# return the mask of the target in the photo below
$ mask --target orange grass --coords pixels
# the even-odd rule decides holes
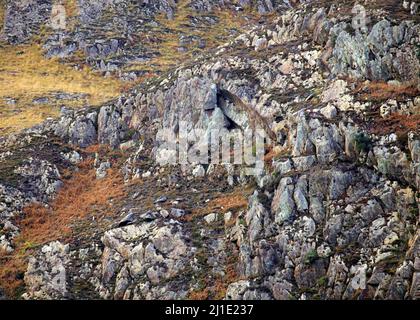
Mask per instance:
[[[32,253],[33,249],[55,240],[68,240],[72,235],[72,226],[75,222],[85,219],[93,215],[92,211],[111,212],[110,200],[123,197],[125,193],[123,181],[119,173],[111,169],[106,178],[97,180],[93,166],[93,161],[89,159],[80,164],[79,169],[64,185],[48,208],[38,203],[33,203],[24,208],[22,217],[16,223],[22,231],[15,241],[15,251],[9,256],[4,253],[0,253],[0,287],[5,290],[8,296],[16,297],[23,284],[23,277],[27,264],[26,260],[28,255]]]
[[[398,100],[399,98],[408,97],[414,97],[420,94],[417,84],[414,82],[408,82],[400,84],[391,84],[384,82],[371,82],[366,85],[364,84],[359,85],[355,90],[355,92],[360,94],[360,99],[367,101],[385,101],[389,99],[394,99]]]

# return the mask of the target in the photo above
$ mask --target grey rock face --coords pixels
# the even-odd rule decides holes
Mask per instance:
[[[120,227],[122,227],[133,224],[136,220],[136,214],[132,212],[131,212],[120,221],[118,225]]]
[[[24,182],[22,189],[28,197],[32,197],[44,202],[53,197],[62,185],[60,178],[60,174],[56,166],[51,164],[46,161],[37,159],[29,158],[28,161],[21,166],[15,169],[14,172],[22,177]]]
[[[335,45],[330,62],[332,68],[332,72],[336,74],[348,74],[356,78],[365,78],[373,80],[396,78],[408,80],[417,78],[416,70],[418,74],[419,66],[418,59],[408,56],[403,53],[406,50],[401,45],[403,42],[409,44],[416,31],[405,23],[393,27],[388,20],[382,20],[374,25],[368,35],[357,33],[353,36],[343,30],[339,32],[335,41]],[[406,72],[409,67],[413,68],[413,72]]]
[[[170,214],[175,218],[180,218],[184,216],[185,215],[185,211],[182,209],[172,208]]]
[[[58,123],[54,126],[54,130],[55,134],[73,144],[77,145],[81,147],[86,147],[93,144],[97,141],[97,113],[90,113],[86,115],[82,114],[76,114],[72,111],[68,110],[62,110],[63,115]]]
[[[296,205],[293,199],[293,193],[294,189],[292,179],[288,178],[283,178],[280,182],[278,189],[276,191],[272,205],[272,210],[276,215],[276,222],[279,223],[293,219],[294,214]]]
[[[96,177],[97,179],[101,179],[105,178],[107,174],[107,170],[111,168],[111,164],[107,161],[108,162],[102,162],[96,170]]]
[[[266,48],[268,44],[267,40],[264,38],[260,38],[256,40],[255,45],[255,50],[258,51],[262,50]]]
[[[59,242],[53,242],[42,247],[40,254],[36,257],[32,257],[29,259],[28,268],[25,274],[25,282],[29,292],[23,295],[25,299],[65,299],[68,293],[67,276],[66,269],[69,262],[69,249],[68,245],[64,245]]]
[[[137,226],[134,225],[119,229],[111,230],[104,235],[103,240],[105,247],[102,258],[102,276],[98,290],[103,298],[113,298],[131,297],[139,299],[178,299],[186,296],[186,292],[181,289],[175,289],[171,287],[171,280],[182,273],[188,264],[188,258],[191,253],[186,244],[186,240],[180,225],[174,224],[166,224],[159,228],[154,221]]]
[[[272,213],[281,215],[273,218],[266,214],[252,215],[259,218],[260,223],[252,222],[241,246],[241,263],[244,276],[259,275],[264,287],[269,288],[273,296],[279,299],[292,299],[300,289],[317,286],[325,287],[324,298],[338,298],[350,299],[361,290],[368,289],[366,272],[371,262],[362,257],[372,255],[375,248],[381,248],[376,256],[376,266],[380,268],[381,262],[394,256],[388,251],[402,235],[398,233],[403,224],[412,223],[407,220],[396,222],[393,212],[400,203],[388,202],[389,206],[384,209],[376,200],[370,199],[365,206],[356,189],[359,184],[364,185],[363,198],[381,191],[383,200],[390,194],[398,193],[401,200],[409,205],[402,210],[410,210],[410,192],[396,185],[376,188],[375,183],[365,181],[357,170],[344,173],[338,170],[317,173],[312,169],[310,174],[296,178],[282,178],[272,200]],[[270,250],[262,249],[262,242],[256,241],[255,234],[264,235],[268,230],[273,240],[273,229],[268,227],[274,223],[280,224],[280,228],[277,228],[275,240],[269,245],[277,252],[278,262],[274,268],[270,268]],[[338,262],[346,255],[335,254],[328,249],[329,245],[339,251],[341,246],[351,244],[359,246],[360,254],[358,264]],[[390,296],[395,290],[402,293],[394,298],[402,299],[409,293],[409,285],[396,289],[397,280],[386,287]],[[321,231],[325,243],[317,247],[314,236]],[[346,199],[344,203],[353,203],[340,209],[340,200],[345,194]],[[308,210],[310,217],[295,215],[301,211]],[[327,220],[318,216],[324,213],[326,209],[328,213]],[[383,287],[378,286],[375,295],[380,295]],[[280,218],[289,217],[288,224],[284,224],[285,220]],[[314,199],[323,198],[323,205]],[[236,282],[229,288],[235,291]],[[254,204],[250,204],[250,212],[253,212]],[[323,232],[319,228],[320,222],[322,226]],[[326,207],[320,211],[319,206]],[[390,274],[382,278],[392,277]],[[254,224],[260,227],[255,229]],[[291,283],[297,283],[296,287]]]
[[[17,1],[13,0],[7,2],[7,5],[5,15],[4,32],[7,39],[10,43],[18,44],[26,41],[30,39],[30,37],[37,33],[42,24],[46,23],[51,16],[52,1],[48,0],[31,0]]]
[[[58,123],[55,124],[53,129],[55,134],[73,144],[84,147],[97,143],[107,144],[116,149],[126,138],[132,113],[130,100],[125,101],[123,98],[117,101],[116,106],[104,106],[98,111],[88,112],[84,111],[76,112],[66,109],[62,110],[63,115]]]
[[[107,144],[124,152],[124,165],[121,169],[128,187],[139,179],[139,190],[114,205],[120,209],[104,231],[93,230],[96,241],[101,237],[103,246],[94,250],[96,256],[90,260],[91,249],[77,248],[69,254],[64,245],[56,243],[47,245],[31,259],[26,277],[27,298],[67,298],[74,288],[73,280],[81,278],[91,291],[105,299],[185,299],[203,286],[198,280],[203,275],[219,279],[227,288],[225,299],[413,299],[418,297],[419,270],[418,227],[418,190],[420,183],[420,147],[418,134],[414,131],[398,137],[395,132],[376,133],[362,120],[375,118],[370,111],[380,110],[382,103],[361,100],[354,92],[354,85],[346,77],[385,81],[391,79],[412,80],[418,64],[412,60],[416,26],[406,22],[396,24],[384,20],[373,24],[367,33],[350,33],[344,17],[326,9],[312,8],[308,2],[306,7],[286,11],[271,24],[257,26],[218,49],[211,58],[172,70],[168,74],[144,83],[116,101],[109,102],[98,110],[64,111],[61,118],[31,132],[53,131],[61,140],[83,147],[96,143]],[[164,127],[177,134],[180,120],[186,121],[187,132],[206,140],[212,130],[239,136],[244,130],[261,126],[274,137],[271,143],[273,158],[266,159],[263,171],[251,185],[242,165],[225,165],[221,174],[216,165],[192,163],[188,168],[162,165],[149,159],[163,142],[155,133]],[[13,215],[21,210],[25,197],[32,193],[54,195],[59,177],[53,164],[36,160],[18,166],[15,172],[31,179],[29,191],[0,187],[0,246],[7,251],[13,250],[13,240],[20,232],[13,225]],[[236,209],[213,206],[207,211],[207,204],[221,195],[247,191],[248,206]],[[127,44],[110,40],[87,44],[89,58],[100,59],[117,53]],[[417,98],[403,96],[393,102],[386,102],[392,112],[415,114]],[[290,6],[288,1],[239,1],[239,7],[255,4],[264,13]],[[102,9],[97,2],[90,2],[81,14],[89,24],[100,23],[97,16]],[[231,2],[191,1],[190,7],[203,13],[217,6],[229,6]],[[146,1],[144,6],[149,10],[174,6],[171,1]],[[195,187],[210,189],[217,178],[226,181],[221,190],[200,194]],[[98,162],[98,179],[105,174],[109,162]],[[143,212],[141,206],[132,207],[141,198],[151,210]],[[146,188],[156,188],[156,193],[143,200]],[[176,151],[163,154],[167,160],[176,157]],[[178,201],[178,192],[192,202]],[[108,1],[105,6],[118,7],[116,1]],[[181,44],[188,44],[191,38],[180,38]],[[233,283],[224,282],[227,272]],[[73,263],[81,266],[79,271],[71,267]],[[194,215],[198,209],[203,209],[203,214]]]
[[[114,148],[118,147],[121,141],[124,137],[127,129],[126,123],[122,121],[121,115],[116,110],[111,107],[103,107],[100,111],[98,117],[98,141],[103,144],[109,144]]]
[[[26,201],[23,193],[16,189],[11,187],[0,185],[0,228],[1,232],[0,241],[0,248],[3,252],[10,253],[14,251],[13,240],[15,238],[19,235],[19,229],[14,224],[14,217],[18,215],[21,211]]]
[[[254,287],[250,281],[243,280],[230,285],[226,294],[226,300],[270,300],[270,295],[265,292],[258,289]]]

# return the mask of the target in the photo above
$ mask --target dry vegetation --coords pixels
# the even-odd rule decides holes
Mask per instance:
[[[375,134],[380,135],[394,133],[401,139],[406,141],[407,135],[410,131],[420,132],[420,114],[412,115],[393,114],[386,118],[376,120],[372,129],[371,132]]]
[[[420,94],[419,87],[415,81],[398,84],[383,82],[372,82],[359,84],[355,89],[354,92],[360,100],[382,103],[388,100],[404,101],[409,98],[414,98]],[[420,116],[417,109],[411,111],[415,114],[407,115],[395,113],[385,118],[375,117],[370,126],[370,132],[374,134],[380,135],[392,133],[396,133],[399,138],[404,139],[407,137],[408,132],[413,131],[420,132]]]
[[[42,244],[53,240],[71,235],[71,230],[70,225],[75,221],[85,218],[89,215],[94,215],[97,211],[101,212],[111,199],[119,198],[124,195],[124,185],[123,181],[118,173],[111,170],[105,179],[96,179],[95,172],[92,168],[92,160],[84,161],[79,167],[80,171],[73,174],[60,191],[49,209],[40,210],[40,206],[36,204],[25,208],[24,213],[24,219],[18,222],[22,229],[21,235],[23,239],[29,239],[36,244]]]
[[[222,194],[218,197],[211,200],[203,207],[198,207],[193,210],[191,215],[186,216],[186,221],[191,221],[198,217],[207,215],[214,212],[225,213],[229,211],[236,212],[240,210],[245,209],[248,205],[248,196],[251,194],[252,190],[250,187],[246,188],[237,189],[230,193],[226,194]]]
[[[358,95],[361,100],[368,101],[374,101],[378,102],[385,101],[391,99],[399,100],[400,99],[410,97],[414,97],[420,94],[417,82],[407,82],[399,84],[392,84],[385,82],[370,82],[367,84],[363,83],[358,85],[354,91]]]
[[[188,299],[193,300],[204,300],[208,299],[217,300],[222,300],[226,295],[226,290],[231,283],[238,281],[240,277],[237,271],[238,259],[238,253],[234,245],[225,249],[227,256],[225,261],[224,276],[219,276],[215,278],[209,277],[206,268],[208,268],[207,262],[208,252],[206,248],[198,245],[199,248],[196,254],[197,261],[202,261],[203,272],[198,277],[198,287],[189,293]],[[198,222],[194,219],[216,212],[222,214],[231,211],[234,217],[229,223],[225,224],[221,220],[219,225],[211,228],[221,228],[223,233],[224,227],[231,227],[234,223],[239,212],[246,209],[248,205],[248,198],[252,192],[252,188],[248,186],[244,188],[238,188],[228,193],[215,194],[216,197],[209,201],[202,207],[195,208],[185,219],[195,225]]]
[[[143,70],[147,72],[135,82],[124,82],[111,78],[104,78],[97,73],[86,67],[79,71],[70,66],[62,63],[57,59],[48,59],[44,57],[40,45],[0,46],[0,135],[11,133],[37,124],[49,117],[58,117],[60,107],[64,105],[68,107],[79,107],[87,105],[99,105],[130,89],[135,85],[194,57],[198,49],[195,42],[188,46],[187,52],[178,51],[180,46],[179,41],[181,35],[188,36],[197,36],[206,41],[206,48],[212,48],[226,41],[231,29],[240,30],[244,24],[244,20],[242,16],[228,11],[218,10],[213,13],[218,22],[214,25],[198,27],[190,25],[190,17],[202,15],[189,8],[189,1],[183,0],[178,3],[178,9],[172,21],[163,16],[156,17],[160,26],[154,27],[145,35],[141,35],[141,41],[150,45],[151,49],[157,51],[159,55],[146,63],[139,63],[131,65],[127,70]],[[77,0],[70,0],[64,2],[69,20],[70,29],[76,20],[71,18],[78,15]],[[55,100],[53,95],[58,92],[77,94],[85,94],[85,98],[66,100]],[[66,61],[83,67],[85,57],[83,53],[79,52]],[[43,26],[33,43],[42,43],[42,38],[48,33]],[[35,98],[50,97],[49,101],[43,104],[33,104]],[[5,0],[0,0],[0,20],[3,15],[2,5]],[[17,103],[6,103],[6,98],[14,98]]]
[[[10,297],[17,297],[20,289],[23,285],[23,275],[26,269],[27,257],[37,248],[48,242],[56,240],[70,240],[74,236],[72,227],[77,222],[95,217],[99,219],[113,211],[111,200],[122,198],[126,193],[121,175],[111,169],[106,178],[100,180],[96,179],[92,158],[80,164],[78,171],[72,174],[49,207],[36,203],[31,204],[26,207],[22,216],[16,222],[22,232],[15,241],[16,248],[12,255],[0,254],[0,281],[1,285]]]
[[[340,1],[340,9],[339,14],[344,15],[353,16],[352,9],[356,3],[363,5],[368,11],[373,10],[378,13],[379,12],[386,12],[388,18],[396,19],[397,21],[408,20],[420,21],[420,15],[411,15],[409,10],[403,9],[403,1],[399,0],[392,0],[370,1],[341,0]],[[314,0],[309,4],[316,8],[323,7],[330,7],[332,0]],[[333,13],[332,16],[333,16],[339,13]]]
[[[248,201],[247,197],[248,193],[246,190],[239,190],[237,191],[222,197],[211,200],[208,205],[208,209],[213,212],[218,211],[225,213],[229,211],[234,211],[244,209],[248,206]]]
[[[180,50],[180,36],[190,36],[205,40],[207,50],[215,47],[225,42],[232,30],[240,31],[246,23],[244,13],[239,14],[225,10],[216,10],[210,14],[198,13],[191,9],[188,0],[180,0],[177,5],[177,10],[173,20],[167,19],[163,14],[157,17],[158,26],[153,26],[148,33],[139,35],[140,41],[159,54],[150,61],[135,63],[123,69],[126,71],[135,70],[146,72],[138,80],[131,82],[124,82],[114,79],[102,77],[85,66],[80,72],[68,65],[83,66],[85,59],[84,55],[81,51],[66,60],[69,64],[63,64],[57,59],[45,59],[39,45],[23,46],[14,47],[10,46],[0,47],[0,117],[0,135],[9,133],[33,126],[47,118],[58,116],[60,107],[64,105],[68,107],[78,107],[88,105],[98,105],[115,97],[147,79],[189,60],[202,50],[197,47],[197,41],[187,45],[187,52]],[[51,99],[45,104],[34,104],[33,99],[44,97],[48,97],[57,92],[87,94],[86,98],[59,101]],[[68,26],[71,30],[77,21],[73,18],[78,14],[77,0],[69,0],[64,2],[68,18]],[[198,18],[210,15],[217,20],[216,24],[195,26],[191,24],[190,18],[194,17]],[[44,25],[33,42],[42,43],[42,39],[48,32]],[[0,20],[3,15],[2,5],[5,0],[0,0]],[[6,103],[5,98],[13,98],[17,103]],[[246,16],[256,18],[255,13],[246,11]]]
[[[0,125],[0,133],[6,133],[28,127],[38,123],[47,117],[57,116],[60,106],[64,104],[71,107],[79,107],[85,105],[98,105],[119,95],[123,87],[122,83],[115,79],[102,77],[88,68],[78,71],[69,66],[62,64],[56,59],[47,59],[43,56],[41,48],[37,45],[23,45],[15,47],[11,46],[0,47],[0,114],[1,118]],[[36,98],[49,97],[56,93],[84,94],[87,98],[58,101],[54,103],[35,105],[31,102]],[[9,97],[16,99],[16,104],[7,104],[4,99]]]
[[[222,278],[219,278],[214,281],[210,282],[206,282],[206,287],[200,290],[193,291],[189,293],[188,298],[190,300],[209,300],[207,299],[216,300],[222,300],[225,298],[227,289],[231,283],[233,283],[239,280],[239,277],[236,271],[234,264],[229,264],[226,268],[226,276]]]
[[[4,22],[4,18],[6,2],[5,0],[0,0],[0,35],[3,30]]]
[[[209,299],[214,300],[222,300],[225,298],[227,289],[231,283],[233,283],[241,279],[241,278],[237,270],[238,260],[238,253],[232,254],[233,248],[227,248],[228,255],[226,261],[224,271],[226,275],[215,278],[217,279],[212,279],[204,276],[201,280],[201,286],[195,290],[191,291],[188,296],[188,300],[205,300]]]
[[[77,20],[75,17],[79,14],[79,9],[78,5],[77,0],[65,0],[63,4],[65,8],[66,12],[67,19],[66,24],[67,24],[66,28],[69,30],[73,31],[74,30],[76,26]]]
[[[63,4],[66,10],[66,13],[67,17],[73,17],[77,15],[78,15],[78,5],[77,0],[68,0],[63,2],[65,3]]]
[[[187,46],[188,48],[187,52],[183,52],[179,50],[180,45],[179,40],[181,35],[186,36],[195,36],[205,41],[207,49],[216,47],[225,42],[228,38],[230,30],[241,30],[245,23],[243,16],[229,11],[215,10],[212,14],[218,21],[215,25],[192,26],[190,22],[190,17],[200,17],[204,15],[193,11],[189,6],[190,1],[186,0],[180,0],[177,5],[177,10],[173,19],[169,20],[163,13],[157,17],[158,27],[153,27],[150,34],[155,36],[159,40],[150,45],[160,54],[146,64],[141,64],[133,65],[132,69],[146,68],[152,72],[157,71],[165,71],[180,64],[194,57],[200,50],[196,47],[196,43]]]
[[[281,156],[289,154],[288,153],[288,148],[283,148],[276,146],[277,147],[270,146],[265,150],[267,150],[266,154],[264,156],[264,163],[270,167],[271,167],[272,163],[273,160],[281,158]]]

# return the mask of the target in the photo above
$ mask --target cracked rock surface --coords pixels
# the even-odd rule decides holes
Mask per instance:
[[[46,243],[36,243],[27,247],[21,297],[27,299],[418,299],[420,296],[419,188],[420,188],[419,18],[401,0],[393,10],[381,7],[378,0],[365,7],[370,19],[365,30],[352,30],[351,10],[344,2],[323,2],[321,6],[310,1],[189,1],[188,6],[204,16],[215,10],[251,10],[248,5],[265,17],[208,54],[199,54],[191,61],[141,83],[115,100],[98,108],[63,109],[59,119],[51,119],[28,130],[0,138],[0,251],[12,257],[20,247],[18,238],[26,235],[24,207],[35,201],[50,210],[52,217],[61,218],[55,198],[63,202],[61,195],[83,176],[91,180],[71,194],[71,202],[90,199],[84,192],[93,184],[99,189],[88,189],[92,197],[103,199],[102,195],[121,185],[122,195],[91,203],[84,213],[74,216],[67,227],[71,231]],[[179,120],[185,121],[185,129],[192,141],[205,144],[213,132],[224,132],[235,138],[254,128],[264,129],[271,142],[264,158],[264,169],[257,176],[246,175],[248,167],[240,164],[199,164],[180,165],[171,163],[177,152],[160,148],[166,141],[157,134],[163,128],[174,135],[179,131]],[[80,38],[77,33],[66,35],[77,46],[84,45],[91,62],[107,56],[140,51],[124,42],[128,39],[110,37],[92,43],[93,39],[84,39],[83,25],[109,28],[102,10],[121,10],[130,1],[107,1],[107,5],[81,0]],[[128,31],[141,27],[134,17],[151,20],[157,12],[172,20],[181,8],[175,1],[143,1],[143,5],[125,13]],[[19,16],[8,11],[11,20],[6,23],[7,39],[12,43],[23,41],[44,19],[41,10],[36,16],[25,6],[20,12],[32,22],[7,32],[7,23],[12,23]],[[40,8],[49,8],[50,2],[37,0],[32,2]],[[46,43],[46,54],[52,54],[52,48]],[[18,5],[10,0],[9,7]]]

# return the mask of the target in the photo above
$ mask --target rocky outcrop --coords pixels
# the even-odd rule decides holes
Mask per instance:
[[[373,80],[387,80],[396,78],[405,81],[417,79],[420,68],[419,62],[410,45],[419,42],[418,36],[419,32],[418,27],[414,27],[404,22],[399,25],[392,26],[390,22],[386,20],[382,20],[374,25],[369,34],[357,33],[353,36],[349,35],[346,31],[335,31],[337,35],[330,63],[332,67],[332,72],[338,75],[349,75],[356,78],[365,78]]]
[[[37,258],[31,257],[28,264],[28,268],[25,274],[25,282],[29,292],[23,296],[26,299],[62,299],[67,297],[68,289],[66,274],[66,268],[68,267],[69,259],[68,255],[69,251],[68,245],[64,245],[59,242],[53,242],[42,247],[40,254]]]
[[[328,299],[383,298],[392,297],[402,299],[410,297],[410,283],[412,276],[413,257],[406,256],[408,241],[406,230],[414,230],[418,217],[411,215],[418,210],[413,190],[379,178],[372,170],[336,167],[327,171],[311,167],[310,172],[296,174],[291,177],[281,179],[272,200],[271,211],[260,203],[257,194],[250,200],[247,222],[248,229],[242,237],[240,258],[241,272],[244,277],[254,279],[240,294],[251,297],[256,288],[265,293],[270,292],[270,297],[276,299],[311,299],[315,298]],[[388,281],[397,277],[389,267],[395,264],[404,271],[403,285]],[[228,290],[234,296],[238,294],[236,282]],[[313,288],[311,292],[307,292],[308,288]],[[398,296],[392,292],[399,291]]]
[[[4,34],[9,42],[15,44],[22,43],[29,40],[33,35],[38,33],[42,25],[48,22],[49,18],[51,17],[52,1],[50,0],[33,0],[15,1],[8,1],[5,12],[4,27]]]
[[[140,225],[111,230],[105,233],[102,241],[105,246],[102,257],[101,276],[98,289],[99,293],[103,298],[126,299],[130,298],[139,299],[181,299],[186,297],[187,287],[182,288],[182,284],[178,279],[189,266],[189,262],[194,249],[188,246],[188,239],[180,224],[174,221],[170,221],[159,227],[156,222],[144,222]]]
[[[82,147],[86,147],[93,144],[97,141],[97,113],[93,112],[86,115],[84,114],[78,114],[70,110],[63,109],[62,111],[63,115],[58,123],[54,126],[54,133],[60,137],[68,141],[73,144],[78,145]]]
[[[0,250],[7,253],[10,253],[14,250],[13,245],[13,239],[19,235],[19,229],[14,223],[14,218],[20,214],[25,203],[24,195],[18,190],[14,188],[0,185],[0,226],[1,230],[0,243]]]
[[[60,174],[56,166],[45,161],[31,158],[29,158],[27,162],[14,170],[14,173],[22,177],[23,181],[23,186],[22,190],[25,194],[27,196],[31,198],[38,199],[44,202],[53,197],[54,195],[62,185],[60,178]]]
[[[418,26],[413,22],[380,19],[372,9],[372,27],[353,32],[346,18],[332,8],[313,8],[309,5],[294,9],[292,1],[256,1],[262,13],[277,10],[283,13],[266,25],[256,26],[217,49],[211,56],[203,57],[143,83],[122,97],[99,108],[74,111],[64,109],[60,119],[44,123],[36,134],[52,136],[77,148],[103,143],[119,150],[122,161],[114,162],[95,156],[95,173],[98,180],[106,178],[108,168],[121,172],[130,194],[113,202],[116,212],[102,224],[89,221],[83,235],[69,246],[54,241],[34,253],[25,276],[27,298],[72,298],[97,296],[108,299],[185,299],[195,295],[232,299],[418,299],[419,268],[418,223],[419,219],[420,147],[418,128],[404,121],[418,113],[418,60],[414,46],[418,36]],[[195,160],[181,166],[174,162],[178,151],[159,148],[167,141],[157,133],[165,128],[176,143],[181,127],[182,120],[188,137],[187,151],[194,152],[193,142],[204,146],[215,132],[236,137],[251,129],[262,128],[270,139],[262,171],[250,177],[245,165],[226,163],[219,166]],[[4,197],[45,194],[44,202],[58,190],[59,174],[52,164],[34,159],[16,166],[15,174],[35,177],[22,188],[3,188]],[[21,211],[22,202],[5,201],[10,209],[4,210],[0,226],[8,232],[0,244],[9,251],[16,233],[11,223],[14,211]],[[111,40],[88,48],[93,59],[118,53],[123,42]],[[222,2],[191,1],[191,7],[200,12],[223,6]],[[172,14],[164,8],[173,2],[149,1],[144,6]],[[83,13],[88,23],[93,23],[95,7],[94,3]],[[391,114],[402,120],[388,127],[381,125]],[[247,192],[247,207],[238,200],[237,191]],[[67,149],[67,161],[77,163],[79,158]],[[381,94],[371,92],[380,79]],[[246,7],[251,2],[241,0],[237,6]],[[210,290],[219,290],[219,295],[210,295]]]

